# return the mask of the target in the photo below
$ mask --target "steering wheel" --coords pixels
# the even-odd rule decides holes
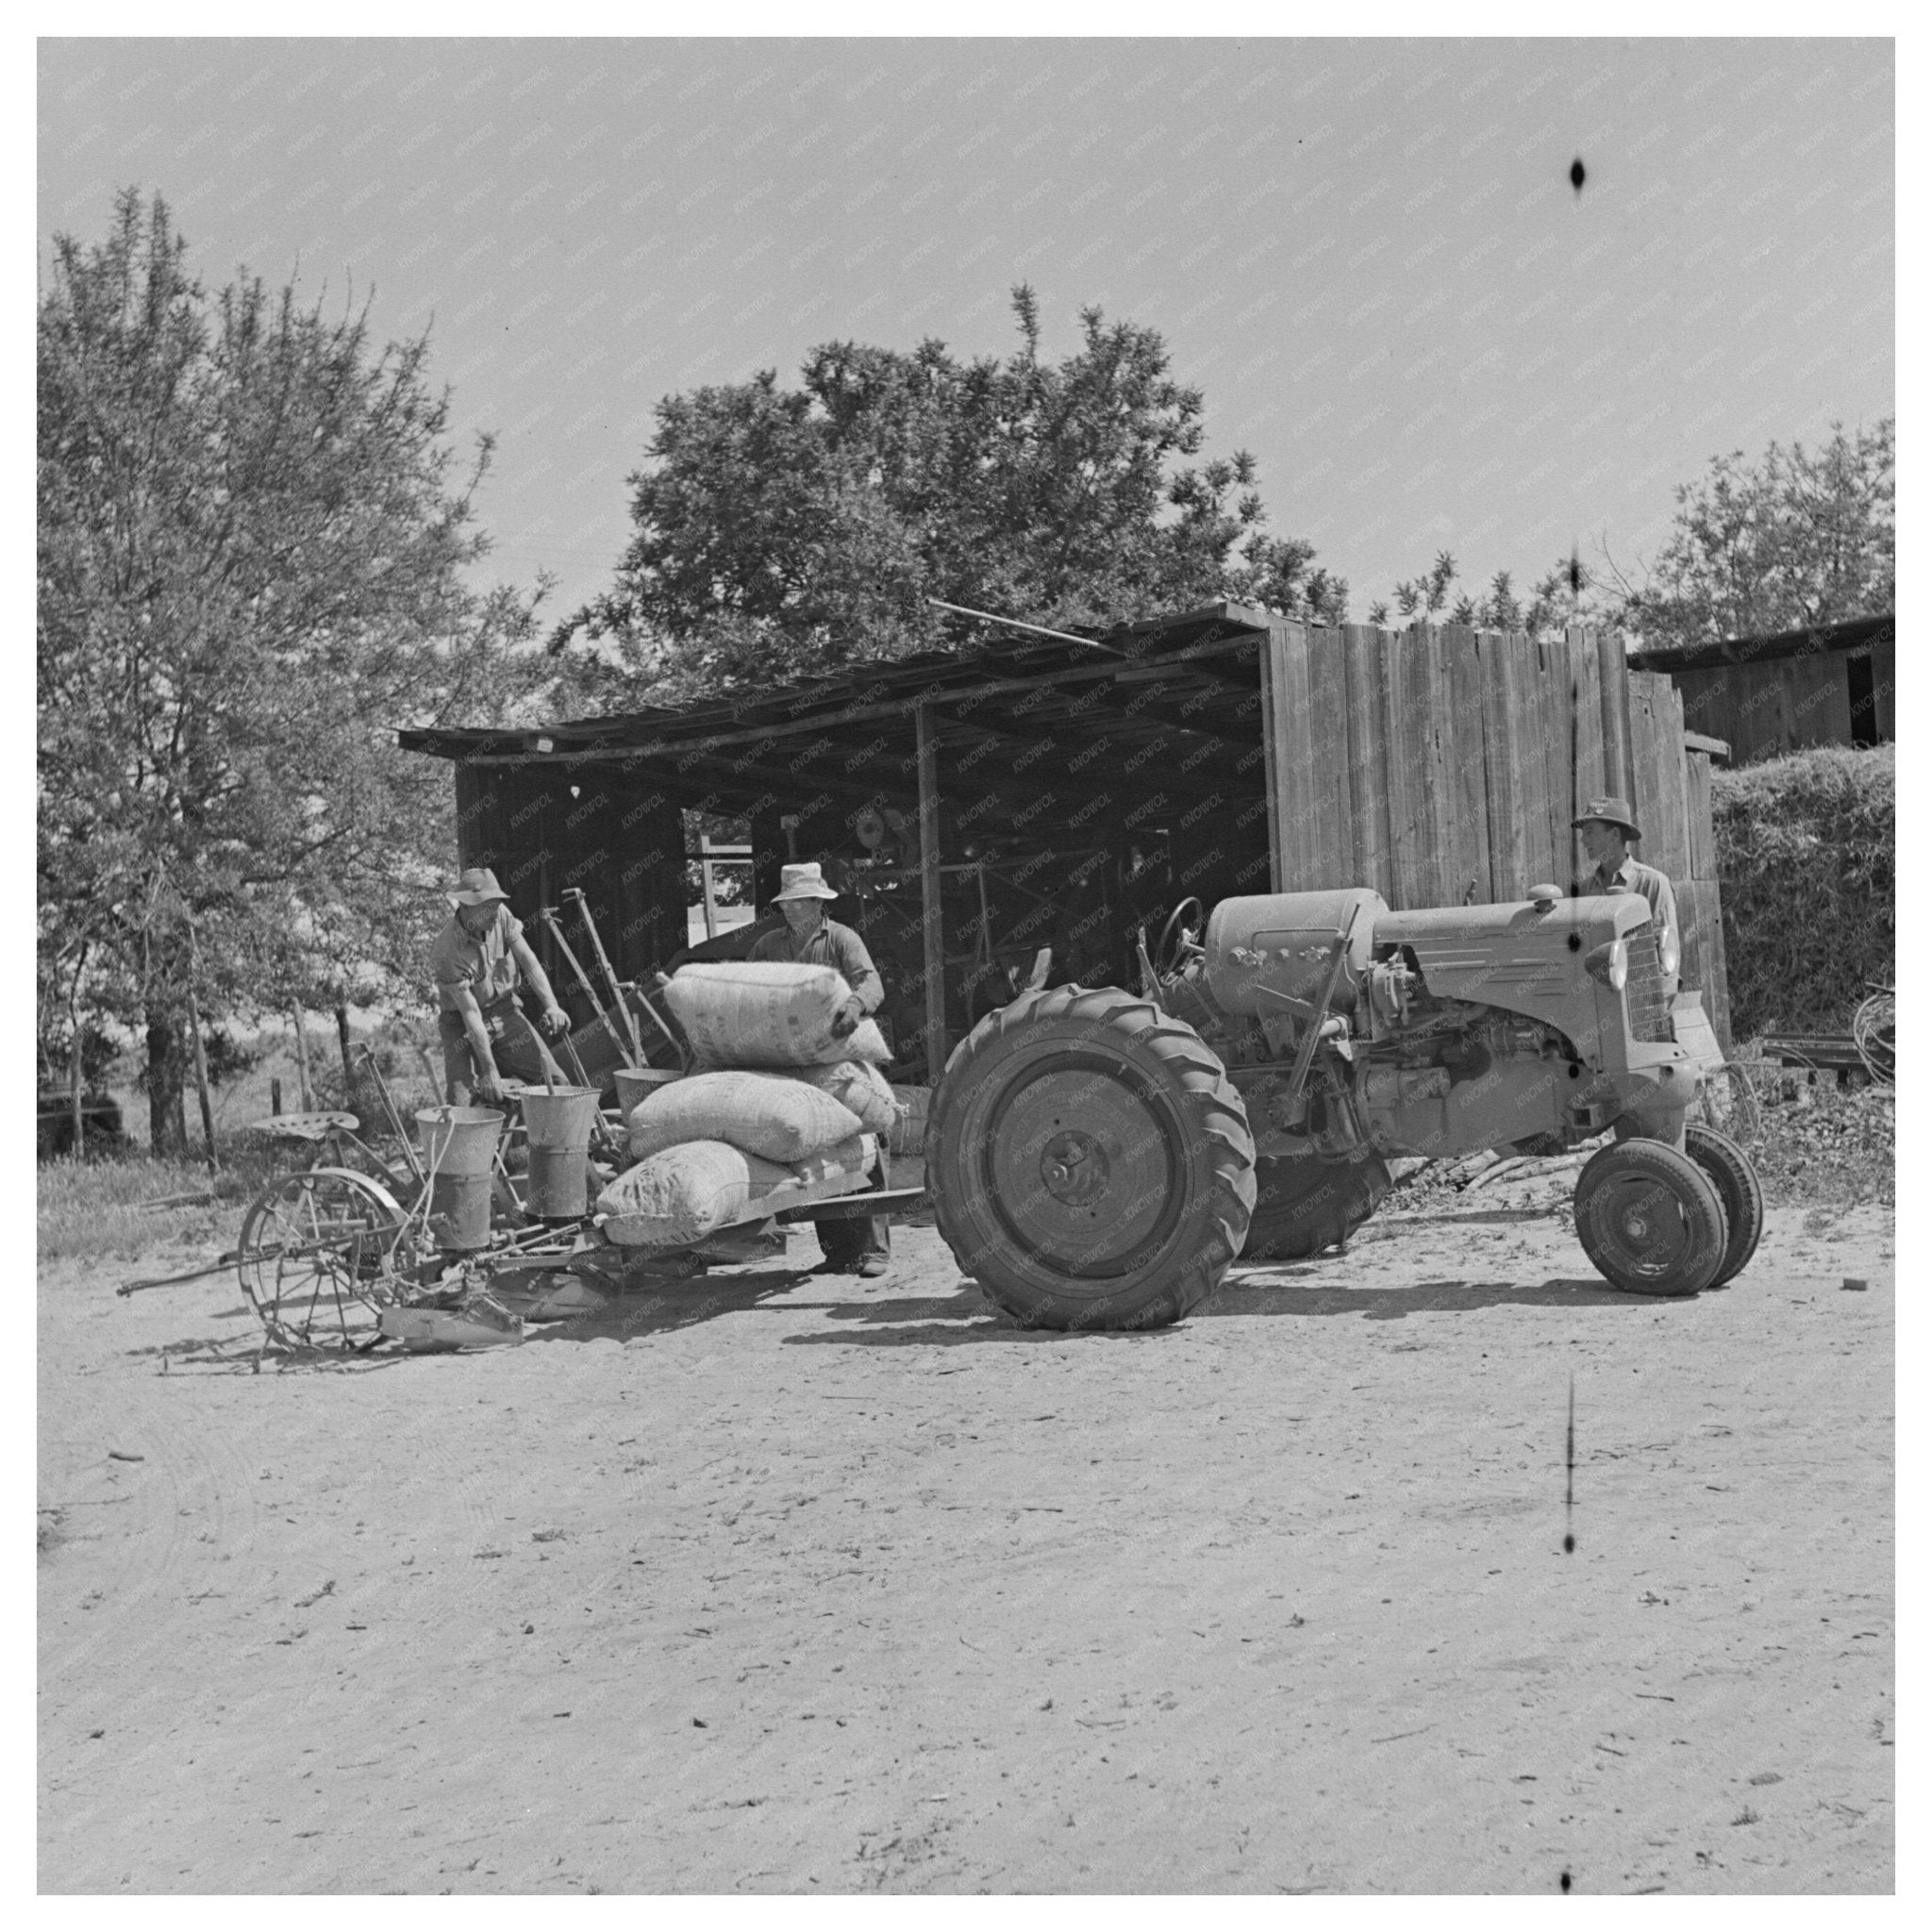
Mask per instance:
[[[1177,904],[1169,914],[1150,957],[1157,976],[1165,979],[1179,972],[1184,966],[1191,952],[1198,956],[1203,950],[1198,944],[1186,939],[1185,930],[1191,923],[1187,916],[1191,909],[1194,926],[1205,925],[1205,907],[1199,897],[1191,895]]]

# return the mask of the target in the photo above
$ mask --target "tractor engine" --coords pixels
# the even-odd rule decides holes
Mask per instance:
[[[1671,1039],[1660,961],[1640,901],[1629,898],[1565,900],[1544,888],[1530,902],[1394,913],[1374,891],[1355,890],[1231,898],[1215,907],[1200,951],[1160,988],[1164,1002],[1216,1047],[1247,1105],[1259,1156],[1443,1155],[1504,1143],[1554,1151],[1597,1132],[1625,1111],[1641,1116],[1643,1132],[1673,1140],[1697,1080]]]

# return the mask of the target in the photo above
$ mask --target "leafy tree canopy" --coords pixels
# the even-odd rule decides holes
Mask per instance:
[[[120,195],[109,238],[93,247],[59,236],[38,315],[38,611],[40,949],[42,983],[87,969],[86,1007],[147,1027],[156,1144],[169,1146],[179,1130],[182,1018],[192,991],[202,1017],[367,993],[366,973],[412,951],[453,845],[446,774],[395,749],[398,725],[491,720],[515,701],[529,676],[508,648],[532,631],[531,601],[505,589],[479,593],[466,576],[487,546],[473,525],[475,493],[488,468],[487,441],[461,472],[445,442],[447,398],[428,386],[426,338],[375,349],[363,314],[333,319],[248,277],[209,298],[185,270],[185,246],[158,197],[147,208],[131,190]]]
[[[1560,559],[1524,600],[1507,572],[1496,573],[1486,594],[1455,593],[1457,563],[1445,550],[1425,572],[1394,587],[1393,609],[1401,619],[1433,619],[1541,634],[1573,621],[1618,627],[1648,648],[1669,649],[1746,636],[1773,634],[1890,610],[1895,596],[1895,422],[1890,417],[1849,437],[1840,424],[1816,451],[1774,441],[1755,465],[1740,452],[1713,459],[1705,477],[1677,488],[1674,527],[1649,569],[1635,582],[1606,557],[1600,572],[1573,559]],[[1384,599],[1370,606],[1369,622],[1390,624],[1391,604]]]
[[[1674,525],[1641,587],[1627,590],[1624,620],[1649,648],[1670,648],[1790,630],[1892,609],[1895,596],[1895,418],[1848,436],[1840,423],[1824,444],[1810,452],[1794,440],[1787,448],[1774,441],[1755,466],[1739,452],[1714,459],[1706,477],[1677,489]]]
[[[671,697],[936,647],[961,633],[927,597],[1056,626],[1092,626],[1232,596],[1302,614],[1341,614],[1348,588],[1314,565],[1310,544],[1268,535],[1251,457],[1190,464],[1204,441],[1202,392],[1174,380],[1158,332],[1084,310],[1080,349],[1058,364],[1041,358],[1038,305],[1024,286],[1012,297],[1021,341],[1010,357],[961,362],[930,339],[909,354],[843,341],[814,350],[797,390],[780,387],[774,373],[663,399],[647,467],[630,478],[635,533],[610,590],[556,632],[553,649],[580,630],[617,647],[616,688]]]

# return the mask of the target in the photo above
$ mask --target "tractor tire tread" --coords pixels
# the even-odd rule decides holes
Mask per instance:
[[[1214,1289],[1241,1251],[1254,1200],[1254,1142],[1243,1105],[1215,1053],[1190,1025],[1173,1019],[1149,1000],[1120,989],[1068,986],[1029,992],[980,1021],[948,1057],[944,1079],[935,1094],[928,1131],[935,1225],[963,1271],[974,1276],[989,1298],[1024,1327],[1136,1330],[1166,1325],[1185,1317]],[[1196,1215],[1202,1239],[1192,1254],[1172,1260],[1159,1284],[1131,1283],[1118,1296],[1084,1300],[999,1279],[997,1247],[958,1207],[942,1177],[952,1157],[957,1097],[982,1055],[1014,1036],[1044,1024],[1079,1025],[1127,1036],[1127,1044],[1158,1060],[1186,1097],[1194,1132],[1208,1158],[1208,1203]]]
[[[1724,1210],[1727,1233],[1724,1256],[1710,1287],[1723,1286],[1743,1271],[1754,1256],[1762,1233],[1764,1211],[1761,1185],[1746,1150],[1724,1133],[1697,1122],[1686,1126],[1686,1152],[1709,1179]]]

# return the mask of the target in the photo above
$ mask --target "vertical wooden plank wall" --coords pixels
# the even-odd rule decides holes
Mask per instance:
[[[1390,859],[1390,810],[1379,694],[1379,661],[1388,644],[1382,630],[1369,625],[1346,625],[1340,631],[1346,701],[1346,728],[1351,840],[1345,882],[1366,886],[1390,900],[1394,888]]]
[[[1577,782],[1580,806],[1591,796],[1620,791],[1620,785],[1610,781],[1611,751],[1607,737],[1603,701],[1601,658],[1591,635],[1580,627],[1574,627],[1566,635],[1574,682],[1578,754]]]
[[[1317,869],[1309,883],[1317,885],[1337,875],[1337,866],[1347,867],[1357,845],[1350,738],[1347,728],[1348,696],[1343,638],[1336,627],[1310,626],[1307,631],[1308,731],[1315,833],[1313,846]]]
[[[1273,888],[1277,891],[1308,891],[1326,874],[1335,854],[1321,843],[1321,819],[1316,803],[1317,749],[1324,727],[1311,704],[1308,633],[1304,624],[1284,620],[1271,625],[1260,658],[1262,726],[1269,756],[1265,769],[1269,796]]]
[[[1384,778],[1390,814],[1391,904],[1403,908],[1436,904],[1436,841],[1433,821],[1433,796],[1438,781],[1433,771],[1431,659],[1426,627],[1419,625],[1387,640],[1379,659],[1380,720],[1383,733]]]
[[[1482,902],[1491,896],[1491,883],[1483,666],[1474,630],[1454,625],[1442,630],[1440,659],[1443,682],[1443,701],[1439,713],[1438,751],[1444,776],[1446,873],[1442,903]]]
[[[1576,729],[1569,642],[1553,640],[1541,645],[1540,708],[1547,793],[1544,824],[1544,853],[1550,867],[1543,878],[1574,891],[1579,865],[1572,822],[1583,801],[1576,775]]]
[[[1628,659],[1620,633],[1607,629],[1598,634],[1596,641],[1604,753],[1604,791],[1628,798],[1634,784],[1629,731],[1630,691]]]

